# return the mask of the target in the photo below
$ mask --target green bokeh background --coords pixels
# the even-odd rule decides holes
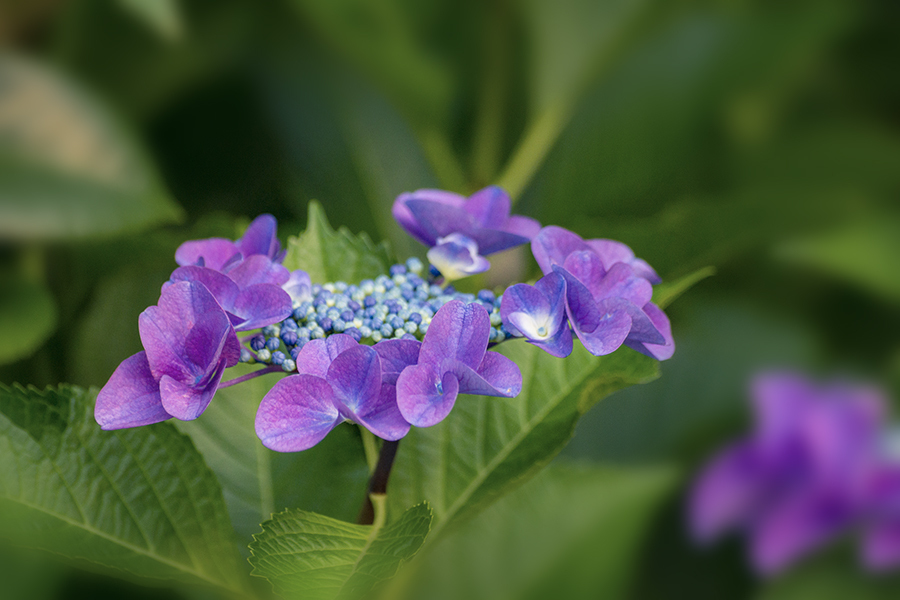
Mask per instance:
[[[545,543],[561,504],[586,523],[585,532],[552,542],[555,559],[523,558],[558,565],[533,588],[511,559],[468,564],[463,533],[420,575],[423,598],[442,580],[478,581],[484,597],[552,597],[667,598],[892,598],[900,590],[890,576],[866,576],[856,564],[851,545],[839,543],[774,581],[759,581],[747,568],[738,539],[702,551],[690,544],[683,525],[682,493],[696,467],[719,445],[747,428],[746,383],[754,372],[766,367],[797,368],[822,376],[847,375],[876,382],[900,400],[900,6],[894,0],[487,0],[216,0],[19,0],[0,6],[0,232],[0,382],[102,385],[120,361],[138,350],[137,314],[156,300],[181,240],[235,234],[254,216],[266,211],[278,216],[282,238],[302,230],[311,198],[320,200],[331,223],[390,242],[397,257],[424,253],[390,218],[389,206],[400,192],[435,186],[466,194],[495,182],[511,190],[518,212],[595,237],[620,238],[670,280],[709,265],[717,270],[669,308],[678,350],[658,381],[617,393],[586,414],[555,475],[524,487],[508,500],[520,520],[503,524],[499,508],[487,541],[495,556]],[[195,594],[117,581],[71,568],[46,555],[0,547],[0,578],[17,598],[200,598]],[[601,465],[596,498],[555,498],[548,480],[579,476],[576,462]],[[497,257],[487,286],[535,275],[527,249]]]

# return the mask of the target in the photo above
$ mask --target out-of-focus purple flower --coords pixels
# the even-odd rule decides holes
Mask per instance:
[[[478,253],[478,246],[475,241],[461,234],[455,233],[439,238],[434,246],[427,252],[427,257],[431,264],[437,268],[446,281],[452,281],[486,271],[490,268],[490,263]]]
[[[310,277],[307,272],[300,270],[295,270],[290,273],[289,279],[281,286],[289,295],[293,303],[298,303],[312,299],[312,286]]]
[[[402,369],[397,378],[397,403],[404,418],[413,425],[423,427],[434,425],[441,421],[449,414],[459,393],[465,393],[514,398],[521,390],[522,380],[519,368],[509,359],[499,353],[487,351],[490,326],[490,320],[486,310],[478,304],[467,304],[454,299],[441,307],[431,322],[418,353],[416,364]]]
[[[229,318],[203,284],[185,281],[171,284],[164,289],[157,306],[151,306],[139,316],[139,330],[145,350],[126,359],[116,370],[98,395],[95,410],[95,418],[103,429],[117,429],[155,423],[173,417],[183,420],[196,419],[205,409],[214,395],[225,368],[237,364],[240,354],[240,346]]]
[[[385,440],[398,440],[407,434],[411,425],[402,417],[397,405],[395,385],[383,381],[382,361],[375,349],[360,345],[350,335],[338,334],[322,340],[314,340],[306,344],[299,353],[296,360],[298,374],[281,379],[262,400],[256,418],[256,432],[264,445],[272,450],[290,452],[308,449],[323,439],[332,429],[345,420],[359,424]]]
[[[560,227],[550,226],[542,229],[532,241],[533,253],[544,273],[559,273],[566,281],[566,312],[575,332],[588,351],[595,355],[609,354],[623,344],[659,360],[669,359],[674,354],[674,343],[668,318],[652,301],[652,282],[659,279],[646,262],[636,258],[627,246],[607,240],[585,241],[575,234]]]
[[[503,294],[501,302],[501,317],[507,328],[514,335],[523,336],[531,343],[558,357],[565,357],[572,353],[573,341],[566,314],[566,288],[565,279],[560,273],[552,272],[536,282],[534,286],[519,284],[510,287]]]
[[[478,191],[467,199],[460,195],[440,190],[424,189],[398,196],[392,208],[393,216],[408,233],[427,246],[435,246],[440,239],[455,233],[464,235],[475,242],[481,255],[488,255],[526,243],[536,235],[540,228],[539,223],[531,218],[510,214],[511,204],[509,196],[500,187],[492,186]]]
[[[280,263],[286,254],[281,251],[280,243],[276,236],[277,228],[277,221],[272,215],[264,214],[259,216],[253,221],[240,239],[234,241],[223,238],[210,238],[202,240],[194,240],[183,243],[176,251],[176,262],[181,266],[203,266],[219,271],[223,270],[234,263],[255,255],[264,256],[276,263]]]
[[[751,436],[726,448],[708,464],[695,483],[690,503],[690,521],[695,536],[701,541],[710,541],[728,530],[742,530],[750,537],[750,555],[755,566],[761,573],[771,574],[784,569],[803,555],[828,541],[858,521],[872,503],[871,473],[878,460],[878,435],[884,412],[884,399],[873,389],[840,383],[818,386],[797,374],[773,373],[757,377],[753,387],[753,401],[756,417],[756,429]]]

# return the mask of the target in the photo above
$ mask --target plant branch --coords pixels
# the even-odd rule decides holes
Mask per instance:
[[[283,371],[281,367],[277,365],[271,365],[262,369],[243,375],[219,384],[217,389],[220,389],[235,385],[265,374]]]
[[[395,441],[384,441],[381,448],[377,463],[369,481],[366,497],[357,519],[357,524],[374,524],[376,517],[375,503],[383,504],[383,498],[386,494],[389,477],[399,445],[399,440]]]

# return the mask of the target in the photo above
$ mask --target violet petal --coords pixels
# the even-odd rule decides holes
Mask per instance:
[[[388,384],[382,384],[380,392],[375,401],[368,403],[363,412],[356,412],[353,419],[377,436],[386,440],[395,441],[405,436],[410,431],[410,425],[402,416],[397,403],[395,386]]]
[[[434,425],[443,420],[453,408],[459,389],[459,383],[453,373],[441,373],[431,364],[421,364],[405,369],[398,378],[396,389],[398,407],[404,419],[411,424],[418,427],[426,427]]]
[[[186,421],[195,419],[203,413],[210,403],[221,380],[226,365],[223,359],[209,377],[208,381],[200,382],[205,385],[192,385],[172,378],[167,375],[162,376],[159,386],[161,401],[164,409],[174,417]]]
[[[381,361],[382,377],[384,383],[395,385],[399,375],[406,367],[417,364],[421,345],[418,340],[391,339],[380,341],[374,345],[374,349],[378,354]]]
[[[357,346],[358,342],[351,336],[346,334],[335,334],[323,339],[315,339],[305,344],[296,357],[297,373],[312,375],[323,378],[327,378],[328,370],[333,360],[340,354],[350,348]]]
[[[242,319],[234,328],[239,331],[246,331],[256,329],[282,321],[290,316],[292,312],[292,302],[289,294],[280,287],[269,284],[255,284],[247,287],[240,292],[235,301],[231,312]]]
[[[184,242],[176,251],[175,258],[178,265],[183,266],[191,266],[200,265],[217,271],[222,269],[224,265],[236,255],[241,253],[235,242],[222,238],[209,238],[209,239]]]
[[[204,285],[226,312],[232,312],[235,300],[240,292],[239,286],[228,276],[218,271],[208,268],[192,266],[177,268],[170,276],[170,281],[174,282],[181,281],[195,281]]]
[[[490,328],[490,319],[484,307],[474,303],[468,304],[453,299],[440,308],[432,320],[423,341],[419,355],[419,364],[439,365],[446,359],[457,359],[474,369],[480,364],[487,347]]]
[[[124,360],[116,369],[108,381],[98,393],[94,412],[97,423],[105,430],[111,430],[146,425],[163,421],[172,417],[162,406],[158,383],[151,373],[145,352],[140,352]]]
[[[509,196],[502,188],[495,186],[489,186],[472,194],[466,202],[464,208],[475,220],[480,227],[490,229],[503,229],[510,215],[511,203]]]
[[[566,229],[555,226],[547,226],[540,230],[538,234],[532,239],[531,245],[533,254],[543,273],[547,274],[552,271],[553,265],[563,265],[567,256],[576,251],[590,251],[591,249],[580,236]]]
[[[332,386],[337,400],[339,409],[344,406],[354,413],[366,412],[368,404],[376,402],[380,394],[382,382],[380,359],[372,347],[358,345],[347,349],[336,356],[329,366],[326,379]]]
[[[496,352],[487,352],[477,371],[458,361],[450,360],[444,363],[443,368],[453,373],[459,381],[459,393],[504,397],[513,398],[521,392],[522,382],[521,372],[516,364],[505,356]]]
[[[309,375],[291,375],[277,382],[261,401],[256,417],[255,426],[256,434],[267,448],[281,452],[292,452],[312,448],[343,420],[333,401],[334,395],[331,385],[322,378]]]
[[[266,256],[262,255],[254,255],[246,258],[225,273],[242,289],[257,284],[267,283],[275,285],[280,287],[290,279],[290,273],[286,267],[276,263]]]
[[[236,245],[245,257],[249,257],[253,255],[264,255],[272,259],[277,255],[280,248],[280,244],[276,236],[277,224],[275,217],[269,214],[262,214],[255,218],[251,223]]]
[[[668,318],[663,311],[653,303],[649,303],[643,307],[642,311],[649,319],[652,324],[653,330],[657,332],[661,335],[663,342],[659,344],[651,342],[637,341],[630,339],[626,340],[625,344],[635,350],[658,360],[667,360],[673,356],[675,349],[675,345],[671,330],[671,326]],[[647,333],[647,337],[652,336],[652,332],[648,328]]]

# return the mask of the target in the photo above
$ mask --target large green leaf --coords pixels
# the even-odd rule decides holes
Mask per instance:
[[[665,308],[697,283],[715,274],[716,270],[714,267],[704,267],[688,274],[676,280],[664,282],[654,287],[653,292],[653,301],[661,308]]]
[[[180,39],[183,34],[184,25],[178,0],[119,0],[119,4],[138,18],[164,38],[170,40]]]
[[[352,283],[386,273],[390,264],[389,251],[386,243],[374,244],[365,232],[355,236],[343,227],[335,231],[329,224],[321,205],[314,201],[309,204],[307,229],[298,236],[289,238],[284,265],[291,270],[300,269],[307,271],[314,283],[321,283],[341,281]]]
[[[190,436],[220,480],[231,517],[243,545],[250,543],[253,534],[259,531],[259,524],[270,518],[274,512],[289,508],[300,508],[343,519],[352,519],[363,503],[368,473],[362,445],[356,428],[348,425],[339,426],[314,448],[297,453],[278,453],[264,448],[253,430],[255,415],[261,399],[278,379],[278,375],[271,374],[219,390],[202,418],[188,422],[176,422],[178,429]],[[260,367],[241,365],[229,370],[228,378],[239,376]]]
[[[0,238],[18,240],[67,238],[119,233],[180,219],[182,212],[165,191],[155,170],[136,142],[104,107],[73,83],[56,73],[29,61],[5,55],[0,57],[0,211]]]
[[[402,562],[411,558],[423,544],[432,520],[432,512],[426,502],[410,508],[391,524],[359,525],[347,523],[305,511],[291,510],[276,515],[264,524],[262,533],[255,536],[251,545],[253,574],[267,578],[278,593],[288,599],[319,600],[338,598],[360,598],[381,581],[392,577]]]
[[[449,524],[475,512],[535,473],[562,449],[571,436],[578,418],[600,399],[623,387],[653,380],[658,374],[658,362],[625,348],[605,357],[592,357],[579,343],[571,355],[564,359],[554,357],[521,340],[504,343],[499,351],[513,360],[523,372],[523,388],[518,397],[510,399],[469,396],[459,397],[450,415],[438,425],[428,428],[414,428],[401,443],[388,492],[392,512],[397,515],[405,507],[425,499],[433,506],[436,519],[435,536]]]
[[[0,365],[31,355],[55,331],[57,322],[57,307],[49,290],[42,284],[29,281],[20,277],[9,277],[0,282]]]
[[[441,543],[425,559],[410,597],[434,600],[539,600],[545,598],[588,599],[621,598],[630,579],[635,573],[635,557],[654,512],[677,480],[673,469],[661,468],[618,469],[561,463],[552,465],[519,489],[498,501]]]
[[[87,561],[141,576],[204,584],[236,591],[244,590],[246,580],[218,482],[188,438],[166,423],[129,430],[102,432],[93,418],[93,394],[71,386],[43,391],[0,385],[0,526],[0,533],[20,544],[49,550],[80,561]]]

